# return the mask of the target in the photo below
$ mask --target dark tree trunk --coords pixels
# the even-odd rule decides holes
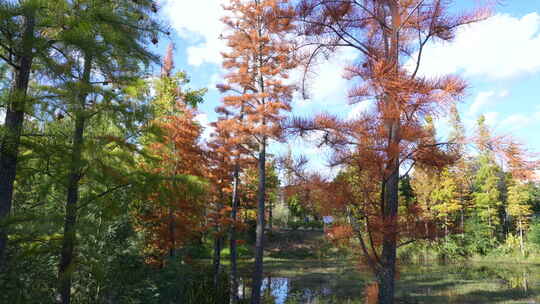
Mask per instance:
[[[261,288],[263,272],[263,261],[264,239],[265,215],[265,196],[266,176],[265,172],[266,154],[266,141],[264,138],[260,145],[260,149],[258,161],[258,169],[259,179],[257,197],[257,219],[256,234],[255,257],[255,263],[254,267],[252,287],[251,304],[259,304],[261,299]]]
[[[398,203],[398,190],[399,178],[398,161],[394,160],[393,163],[393,172],[386,182],[385,187],[383,218],[388,225],[383,235],[382,250],[381,261],[382,259],[382,266],[377,275],[379,282],[379,304],[392,304],[394,299],[395,287],[396,262],[397,240],[396,235]]]
[[[464,224],[464,210],[463,199],[460,200],[462,200],[460,213],[461,229],[461,233],[463,239],[465,235]]]
[[[79,104],[76,108],[75,113],[75,127],[73,137],[70,171],[68,179],[67,199],[65,209],[64,235],[59,266],[59,292],[62,304],[70,304],[70,294],[72,279],[72,274],[74,270],[73,258],[76,239],[76,226],[79,192],[79,184],[82,173],[82,152],[84,141],[84,132],[86,120],[85,105],[88,92],[88,87],[90,84],[90,77],[92,62],[91,56],[85,56],[84,69],[82,81],[82,91],[79,96]]]
[[[399,176],[400,156],[399,152],[400,136],[400,126],[399,107],[396,100],[393,96],[394,92],[387,92],[386,101],[391,108],[397,113],[395,117],[387,120],[386,125],[388,128],[388,147],[387,154],[389,158],[387,168],[389,175],[383,185],[384,196],[383,197],[383,220],[386,228],[383,235],[381,261],[382,264],[378,274],[379,286],[379,291],[378,298],[379,304],[394,304],[396,266],[398,209],[399,185]],[[399,1],[388,1],[389,8],[392,20],[392,30],[389,37],[390,47],[387,56],[393,67],[395,77],[399,77],[399,29],[401,26],[401,19],[399,5]]]
[[[237,266],[237,249],[236,230],[236,226],[238,203],[238,197],[239,175],[239,166],[237,163],[234,168],[233,181],[232,204],[231,217],[232,223],[230,230],[230,260],[231,264],[230,277],[230,304],[238,304],[238,289]]]
[[[222,233],[221,223],[218,218],[218,221],[216,227],[216,234],[214,238],[214,255],[213,264],[214,268],[213,272],[214,278],[214,288],[217,290],[219,286],[219,276],[221,269],[221,251],[223,247],[224,238],[221,233]],[[217,203],[217,212],[220,213],[223,208],[222,202],[224,198],[224,194],[220,191],[219,199],[219,203]]]
[[[173,212],[172,207],[169,207],[169,239],[170,243],[169,248],[169,255],[171,258],[174,257],[175,253],[176,246],[175,241],[175,220]]]
[[[267,282],[265,291],[265,295],[268,297],[270,297],[272,292],[272,288],[271,290],[272,284],[272,277],[270,276],[268,277],[267,278]]]
[[[6,112],[4,129],[5,131],[0,143],[0,222],[4,222],[7,218],[11,210],[14,186],[17,168],[17,161],[26,105],[26,98],[33,58],[32,45],[34,38],[35,16],[31,14],[25,17],[25,30],[23,36],[23,47],[21,56],[18,59],[18,68],[15,72],[15,82],[11,94],[11,101],[8,106]],[[7,245],[7,227],[0,224],[0,270],[6,265],[4,258]]]
[[[72,163],[69,176],[65,218],[64,227],[64,235],[59,270],[59,278],[60,284],[59,291],[62,303],[66,304],[70,303],[70,293],[73,268],[73,254],[76,236],[76,230],[77,206],[79,195],[80,165],[83,140],[83,135],[85,120],[83,117],[77,117],[75,132],[73,138],[73,149],[71,161]]]
[[[269,205],[268,210],[269,218],[268,216],[269,226],[269,230],[272,231],[273,221],[273,203],[270,199],[268,206]]]
[[[221,235],[220,236],[221,231],[220,224],[218,221],[216,228],[216,234],[214,238],[213,267],[213,272],[214,288],[217,290],[219,282],[219,275],[221,267],[221,252],[223,244],[223,239]],[[223,206],[220,202],[217,206],[217,211],[220,212]],[[223,197],[223,194],[220,192],[220,201]]]
[[[221,252],[223,240],[224,239],[220,236],[216,236],[214,242],[213,264],[213,273],[214,287],[216,291],[219,287],[219,276],[221,268]]]

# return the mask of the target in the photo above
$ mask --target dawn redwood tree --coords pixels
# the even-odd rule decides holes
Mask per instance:
[[[220,117],[217,122],[212,124],[216,131],[212,134],[212,139],[208,145],[212,153],[216,155],[213,159],[216,160],[216,165],[219,175],[228,174],[232,182],[230,216],[229,238],[230,258],[230,272],[229,276],[230,286],[230,304],[236,304],[238,300],[237,257],[237,248],[236,229],[239,197],[238,188],[240,180],[240,170],[241,144],[234,135],[230,132],[228,124],[222,124],[223,117]],[[223,187],[229,186],[218,183],[217,185]]]
[[[164,260],[167,256],[174,257],[178,248],[180,248],[203,231],[205,195],[205,184],[202,180],[205,175],[205,161],[203,151],[199,144],[199,138],[203,129],[195,120],[196,112],[179,100],[173,106],[174,112],[157,118],[152,124],[161,130],[160,138],[147,143],[146,149],[157,160],[144,165],[153,173],[162,177],[162,181],[143,201],[148,203],[141,204],[136,215],[137,221],[137,229],[143,231],[145,236],[145,252],[148,262],[163,265]]]
[[[258,174],[256,244],[251,303],[260,304],[260,291],[262,282],[265,214],[266,183],[265,178],[266,152],[268,140],[279,138],[282,130],[279,122],[283,119],[282,112],[290,110],[290,102],[294,87],[285,81],[288,77],[288,73],[295,65],[293,54],[294,46],[290,38],[294,28],[292,21],[293,10],[286,0],[232,0],[225,8],[230,14],[222,20],[229,27],[225,35],[229,50],[223,54],[223,66],[228,72],[225,77],[225,84],[220,86],[222,91],[227,94],[223,99],[222,111],[229,112],[228,118],[221,121],[221,125],[226,125],[239,138],[241,143],[253,142],[255,146],[251,151],[257,152]]]
[[[316,130],[326,131],[323,140],[335,148],[335,163],[347,164],[357,169],[369,181],[377,181],[378,187],[371,182],[356,185],[366,190],[369,198],[363,204],[370,204],[355,218],[365,220],[370,235],[380,231],[378,238],[372,237],[372,251],[365,247],[363,251],[379,282],[379,304],[393,303],[394,298],[396,267],[396,252],[400,237],[398,190],[401,169],[418,164],[443,167],[452,162],[453,158],[442,143],[428,143],[429,136],[423,128],[424,121],[427,116],[437,117],[463,95],[467,83],[455,76],[446,76],[430,79],[419,74],[424,47],[431,41],[438,40],[451,41],[456,29],[461,26],[485,18],[488,12],[481,9],[470,14],[453,16],[448,11],[450,1],[436,0],[381,1],[359,0],[300,0],[297,6],[297,20],[312,52],[311,59],[318,54],[341,47],[348,47],[358,51],[361,56],[346,68],[346,77],[356,84],[349,92],[350,103],[373,101],[373,109],[357,119],[348,122],[325,114],[310,121],[299,119],[294,123],[299,131]]]
[[[241,169],[253,162],[249,157],[248,142],[243,142],[247,139],[228,124],[229,114],[227,110],[223,108],[217,108],[223,114],[213,125],[215,130],[208,145],[210,149],[211,160],[213,160],[213,166],[215,173],[211,175],[216,180],[212,183],[220,190],[225,188],[230,194],[231,206],[226,209],[230,210],[229,228],[230,268],[229,281],[230,279],[230,303],[234,304],[238,303],[237,241],[237,228],[239,225],[238,217],[240,192],[240,177]],[[218,261],[214,261],[216,276],[219,269]],[[240,109],[238,120],[243,121],[242,109]],[[222,89],[222,85],[218,85],[218,89]]]
[[[173,45],[169,45],[163,61],[161,76],[153,84],[156,94],[151,103],[154,118],[150,123],[150,128],[156,130],[147,134],[141,141],[145,145],[144,149],[151,157],[142,160],[142,166],[158,178],[157,187],[147,193],[143,199],[143,203],[138,206],[135,216],[137,229],[143,231],[145,238],[145,254],[149,263],[162,265],[166,256],[172,257],[176,255],[176,250],[203,231],[205,194],[206,186],[202,179],[206,177],[207,166],[203,149],[199,144],[202,128],[195,120],[196,113],[195,108],[202,100],[206,90],[193,90],[187,87],[189,80],[183,72],[174,73]]]
[[[209,219],[208,224],[209,228],[213,228],[212,233],[214,237],[214,254],[213,259],[214,285],[217,289],[218,280],[221,269],[221,251],[224,245],[225,235],[228,227],[230,231],[235,229],[229,227],[229,223],[235,225],[236,215],[229,217],[229,211],[232,212],[236,207],[234,201],[229,208],[226,203],[232,194],[233,202],[236,196],[234,183],[236,182],[235,173],[230,173],[236,170],[234,154],[235,148],[229,145],[231,138],[229,134],[218,128],[212,135],[211,140],[207,143],[208,149],[206,154],[207,170],[206,176],[210,183],[210,191],[209,195],[210,211],[207,215]],[[233,263],[231,258],[231,263],[236,268],[236,259]],[[231,248],[231,256],[236,254]],[[232,293],[233,289],[231,287],[231,297],[235,297]],[[231,277],[231,283],[235,282]]]

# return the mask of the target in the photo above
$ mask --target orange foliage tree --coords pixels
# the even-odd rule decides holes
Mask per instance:
[[[158,186],[144,198],[140,207],[135,215],[138,229],[144,232],[146,239],[146,249],[150,262],[162,265],[165,255],[174,256],[175,250],[181,247],[192,238],[204,230],[206,189],[207,185],[203,180],[207,172],[204,152],[200,145],[199,139],[203,128],[195,120],[196,112],[189,104],[196,104],[204,92],[187,90],[182,91],[181,86],[187,82],[184,74],[172,75],[173,63],[173,49],[170,45],[165,58],[161,77],[156,83],[156,97],[152,103],[156,117],[153,121],[151,127],[157,130],[154,135],[144,139],[145,144],[149,154],[153,157],[154,161],[144,164],[151,173],[159,178]]]
[[[236,207],[235,201],[228,207],[227,202],[232,198],[234,200],[237,195],[236,179],[237,173],[235,173],[237,158],[235,157],[237,150],[233,144],[231,144],[232,138],[228,132],[224,129],[216,128],[210,140],[207,144],[208,150],[206,154],[207,172],[207,178],[210,183],[210,188],[209,203],[210,211],[207,216],[208,220],[207,228],[214,234],[214,282],[217,286],[221,263],[221,257],[220,253],[223,246],[225,236],[228,230],[235,230],[236,220]],[[236,258],[231,264],[236,272]],[[235,255],[236,251],[231,250],[231,254]],[[237,282],[234,279],[232,283]],[[233,290],[231,286],[231,294]]]
[[[175,106],[179,114],[162,117],[153,123],[163,131],[162,140],[150,144],[148,148],[158,160],[156,165],[151,169],[152,173],[161,177],[162,181],[156,191],[151,193],[137,215],[140,219],[145,233],[147,246],[152,262],[160,262],[165,255],[174,256],[176,249],[181,247],[188,241],[203,230],[205,201],[205,186],[201,179],[205,173],[203,152],[198,144],[198,139],[201,133],[201,127],[194,121],[195,113],[180,101]]]
[[[213,125],[215,129],[210,142],[209,147],[215,161],[214,166],[218,172],[216,176],[220,176],[222,183],[218,183],[218,188],[228,188],[230,192],[231,205],[230,206],[229,238],[230,244],[230,303],[238,303],[238,297],[237,258],[237,237],[236,233],[241,223],[238,219],[240,191],[240,178],[241,168],[252,162],[245,157],[249,152],[245,136],[229,124],[228,118],[230,114],[227,109],[221,107],[217,110],[223,114]],[[243,121],[243,110],[240,111],[239,121]],[[217,87],[222,89],[222,85]]]
[[[219,122],[218,126],[233,132],[241,144],[252,143],[250,150],[255,153],[258,165],[257,218],[255,261],[251,302],[259,304],[263,269],[263,256],[265,215],[265,176],[266,152],[268,140],[279,138],[282,130],[279,122],[283,119],[282,112],[290,110],[290,102],[294,87],[284,82],[288,77],[288,71],[295,67],[293,55],[294,46],[288,35],[294,30],[292,21],[293,10],[286,0],[232,0],[225,8],[231,13],[223,19],[228,28],[225,36],[229,50],[223,54],[223,67],[229,72],[225,76],[225,84],[218,87],[225,93],[229,93],[223,98],[222,112],[226,112],[228,116]]]
[[[353,178],[345,178],[341,188],[342,192],[331,201],[341,206],[352,219],[355,234],[359,239],[364,257],[375,273],[380,287],[378,298],[380,304],[394,303],[397,246],[405,241],[407,227],[399,213],[398,187],[400,179],[400,171],[417,164],[434,167],[444,167],[455,160],[446,143],[432,142],[430,135],[423,126],[427,116],[437,117],[463,96],[467,84],[457,76],[445,76],[431,79],[419,75],[422,51],[428,42],[435,39],[450,41],[458,27],[487,17],[485,9],[467,15],[451,16],[447,13],[449,1],[433,0],[382,1],[354,0],[301,0],[297,7],[297,16],[310,45],[316,45],[315,52],[343,47],[354,48],[361,55],[358,60],[346,68],[346,78],[356,84],[349,92],[350,103],[373,101],[373,108],[358,118],[348,121],[328,115],[321,115],[312,120],[296,119],[292,125],[300,134],[310,130],[319,130],[324,133],[322,141],[335,149],[333,163],[346,165],[354,170]],[[414,206],[411,206],[408,219],[414,220]],[[350,191],[357,195],[346,196]],[[348,185],[355,186],[348,190]]]

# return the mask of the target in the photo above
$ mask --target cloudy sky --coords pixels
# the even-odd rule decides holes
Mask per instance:
[[[434,44],[429,46],[423,57],[422,73],[426,75],[436,75],[450,73],[459,73],[469,81],[471,88],[466,99],[460,106],[460,111],[467,126],[471,128],[479,115],[484,114],[490,126],[497,132],[510,134],[527,143],[531,149],[540,152],[540,0],[507,0],[496,9],[495,13],[490,19],[461,29],[452,44]],[[176,67],[186,71],[192,79],[191,85],[195,88],[205,87],[209,89],[205,102],[200,108],[199,120],[205,125],[216,118],[214,111],[221,98],[214,85],[220,82],[221,62],[220,52],[223,48],[223,42],[218,38],[223,28],[219,18],[224,14],[220,5],[228,0],[191,0],[187,6],[185,0],[161,0],[162,13],[173,29],[171,41],[176,45],[175,59]],[[336,113],[345,117],[352,117],[364,110],[367,104],[348,105],[346,98],[348,84],[342,77],[344,65],[358,56],[352,51],[344,51],[320,67],[311,85],[312,89],[311,100],[295,100],[293,104],[294,114],[303,115],[325,111]],[[321,151],[303,143],[302,151],[314,160],[312,166],[318,168],[323,166]],[[454,10],[462,10],[475,1],[467,0],[457,0]],[[445,120],[440,119],[441,137],[445,135]],[[160,41],[159,50],[164,50],[169,41]],[[283,151],[284,146],[272,145],[274,151]],[[295,147],[301,144],[295,141]]]

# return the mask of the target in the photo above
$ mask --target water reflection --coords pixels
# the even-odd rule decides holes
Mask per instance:
[[[332,286],[332,282],[324,280],[312,280],[299,278],[277,277],[270,276],[263,279],[262,290],[262,294],[264,299],[264,303],[269,304],[291,304],[302,303],[311,304],[334,303],[352,303],[353,297],[342,297],[338,298],[343,290],[339,290]],[[362,297],[356,297],[357,300]]]
[[[402,266],[401,278],[397,283],[397,293],[398,303],[531,303],[540,303],[540,265],[515,265],[493,264],[489,265],[463,264],[464,265],[422,266]],[[292,274],[288,272],[294,265],[283,265],[285,268],[274,267],[272,273],[263,280],[262,289],[265,304],[336,304],[359,303],[376,303],[377,287],[369,273],[365,273],[348,267],[342,272],[332,268],[319,267],[314,271],[307,268],[303,271]],[[240,290],[241,298],[248,294],[251,279],[247,279],[240,282]]]
[[[284,304],[286,300],[289,293],[289,278],[279,277],[268,277],[263,280],[262,289],[262,293],[266,299],[271,298],[275,304]]]

